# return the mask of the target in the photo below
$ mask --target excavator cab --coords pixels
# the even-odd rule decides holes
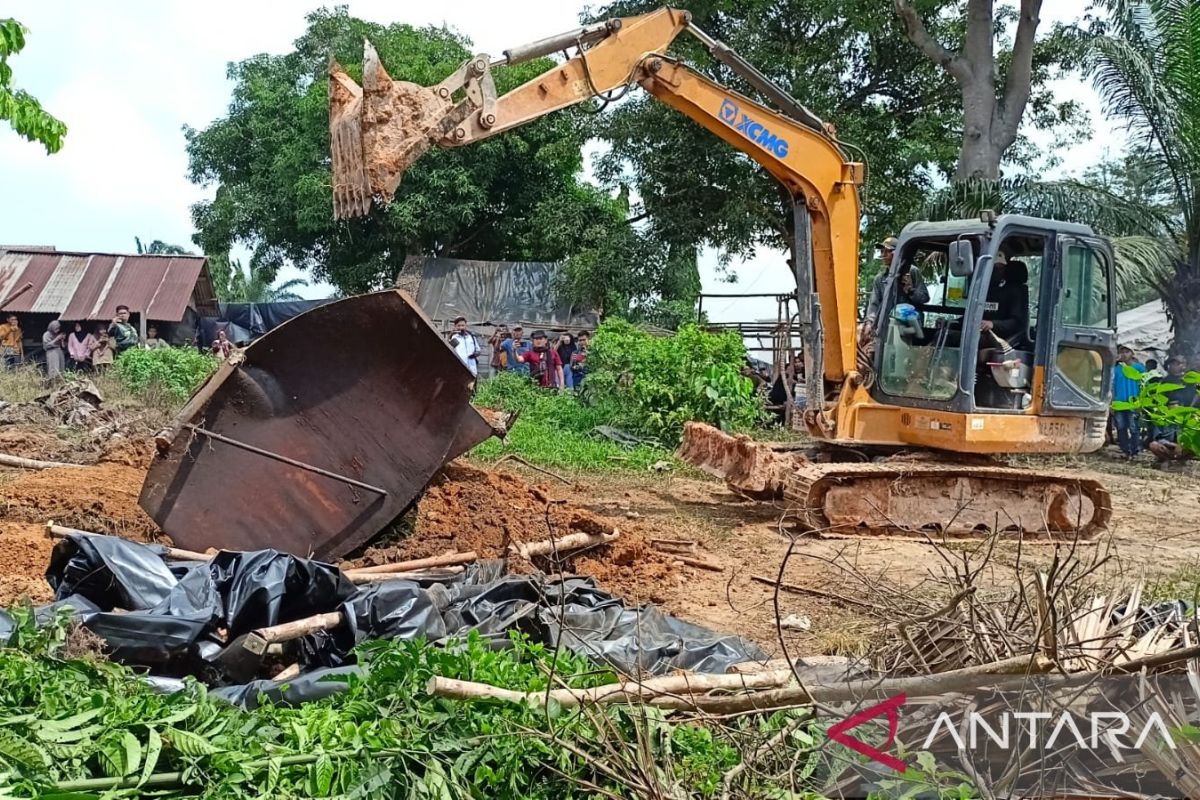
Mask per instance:
[[[1087,226],[1015,215],[987,216],[976,221],[918,222],[908,225],[900,237],[877,323],[874,366],[877,377],[869,393],[878,404],[971,415],[969,426],[977,434],[988,429],[988,416],[1023,417],[1029,420],[1021,449],[1091,451],[1103,445],[1103,428],[1111,396],[1111,376],[1116,357],[1113,257],[1110,245]],[[1011,434],[1015,423],[997,422],[992,426]]]

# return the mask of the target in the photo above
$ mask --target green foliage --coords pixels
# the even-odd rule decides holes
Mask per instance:
[[[136,252],[139,254],[152,255],[187,255],[191,252],[179,245],[167,243],[157,239],[150,241],[149,244],[144,244],[140,237],[135,237]]]
[[[263,303],[298,300],[302,297],[292,290],[310,285],[306,279],[296,278],[276,284],[274,271],[253,263],[247,271],[239,261],[231,261],[227,255],[209,257],[210,273],[218,300],[231,303]]]
[[[588,358],[587,392],[598,407],[607,410],[616,426],[658,437],[664,443],[676,444],[686,421],[697,420],[716,425],[728,431],[749,428],[761,419],[763,407],[755,395],[752,382],[740,374],[746,355],[744,344],[735,332],[708,334],[692,323],[681,326],[674,336],[655,336],[622,320],[607,320],[596,332]]]
[[[37,99],[20,89],[15,88],[12,82],[12,69],[8,59],[25,48],[27,29],[13,18],[0,18],[0,119],[8,122],[18,134],[30,141],[42,143],[48,154],[57,153],[61,148],[68,128],[64,123],[44,110]]]
[[[579,657],[548,650],[513,633],[509,649],[496,649],[474,632],[465,640],[442,648],[415,641],[372,641],[359,647],[359,660],[369,666],[365,676],[344,676],[345,691],[298,707],[275,707],[265,697],[254,711],[241,711],[209,697],[203,687],[189,680],[184,691],[159,695],[131,670],[105,661],[62,661],[54,651],[29,643],[0,650],[0,792],[30,797],[72,792],[94,799],[103,791],[211,798],[288,797],[530,798],[537,800],[571,800],[597,796],[593,787],[624,797],[629,790],[601,758],[611,744],[640,738],[646,714],[654,714],[658,744],[638,780],[652,775],[661,796],[716,797],[724,773],[739,762],[736,740],[760,729],[769,732],[797,721],[784,713],[734,721],[731,736],[671,719],[653,708],[637,713],[615,707],[583,713],[492,701],[456,702],[427,695],[425,685],[433,675],[484,682],[512,690],[539,692],[554,684],[583,688],[613,682],[614,676]]]
[[[473,456],[487,460],[497,459],[511,452],[539,465],[553,468],[595,471],[644,471],[655,462],[672,457],[660,447],[641,445],[628,449],[592,432],[597,426],[612,424],[611,413],[576,393],[548,391],[535,386],[528,377],[512,373],[502,373],[481,383],[473,401],[476,405],[519,413],[518,420],[509,433],[506,444],[492,438],[472,451]]]
[[[697,26],[726,43],[813,112],[836,127],[850,157],[868,162],[868,182],[862,193],[866,244],[896,233],[919,214],[924,196],[953,173],[962,137],[962,111],[957,84],[908,41],[892,13],[892,4],[869,0],[830,3],[825,0],[752,0],[736,3],[700,0],[687,4]],[[607,185],[635,190],[652,235],[675,247],[694,248],[704,242],[739,256],[749,255],[758,244],[785,249],[790,245],[791,204],[785,191],[750,160],[677,112],[642,94],[635,94],[603,116],[598,133],[612,148],[599,162],[598,175]],[[1038,127],[1070,128],[1073,106],[1054,97],[1050,86],[1068,51],[1068,32],[1053,29],[1040,45],[1029,118]],[[690,37],[682,36],[671,46],[671,54],[685,59],[706,75],[754,98],[757,94]],[[917,5],[929,15],[929,33],[948,42],[960,36],[965,13],[957,0],[928,0]],[[655,0],[617,0],[594,11],[592,19],[648,12],[661,5]],[[1009,156],[1019,162],[1040,156],[1034,147],[1018,146]]]
[[[1109,115],[1128,124],[1137,161],[1137,173],[1148,181],[1150,203],[1145,214],[1161,261],[1169,264],[1165,274],[1151,278],[1174,323],[1177,348],[1191,355],[1200,353],[1200,226],[1200,80],[1200,18],[1195,3],[1165,0],[1131,3],[1124,0],[1106,0],[1101,5],[1109,11],[1106,34],[1097,39],[1086,65]]]
[[[157,387],[179,400],[186,399],[216,368],[219,362],[214,356],[188,348],[161,347],[153,350],[134,348],[126,351],[117,358],[113,370],[116,377],[133,392],[143,392],[152,387]]]
[[[334,222],[332,214],[327,101],[327,64],[331,55],[358,78],[364,39],[371,40],[392,77],[428,86],[442,81],[472,55],[468,41],[446,28],[416,28],[403,24],[383,26],[352,17],[343,7],[314,11],[294,50],[282,55],[259,55],[229,66],[234,91],[227,115],[202,130],[185,128],[191,181],[216,187],[214,199],[193,206],[198,242],[207,253],[225,253],[238,241],[254,248],[250,267],[272,277],[289,262],[349,294],[389,285],[407,255],[524,260],[556,260],[591,251],[616,252],[604,245],[607,235],[624,236],[628,230],[621,205],[582,183],[582,145],[590,136],[591,118],[577,111],[558,113],[467,148],[430,151],[405,174],[393,203],[361,219]],[[550,68],[553,62],[543,59],[496,70],[497,89],[501,94]]]
[[[1177,380],[1170,377],[1159,380],[1149,379],[1146,374],[1124,364],[1122,369],[1126,377],[1141,382],[1138,396],[1129,401],[1113,401],[1112,406],[1115,411],[1135,410],[1140,412],[1153,425],[1164,428],[1173,427],[1178,429],[1177,443],[1192,457],[1200,456],[1200,407],[1179,405],[1168,395],[1189,385],[1200,385],[1200,372],[1187,372]]]

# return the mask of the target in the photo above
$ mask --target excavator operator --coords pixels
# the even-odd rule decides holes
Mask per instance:
[[[999,252],[994,262],[992,279],[989,287],[981,329],[985,333],[990,332],[1005,340],[1015,348],[1022,349],[1027,345],[1026,341],[1029,323],[1029,309],[1028,270],[1024,262],[1008,260],[1004,253]],[[982,347],[991,345],[981,340]]]

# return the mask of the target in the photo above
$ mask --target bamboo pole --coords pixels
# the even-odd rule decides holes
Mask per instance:
[[[619,537],[619,531],[615,530],[611,533],[593,534],[582,532],[537,542],[513,544],[509,549],[515,555],[528,559],[533,557],[576,550],[586,547],[610,543]]]
[[[35,470],[42,470],[67,467],[76,468],[83,468],[85,465],[63,462],[49,461],[25,458],[7,454],[0,453],[0,466],[22,469]]]
[[[478,556],[474,550],[460,553],[453,553],[401,562],[349,569],[344,571],[346,575],[350,577],[400,572],[411,572],[433,567],[450,566],[464,564],[477,560]]]

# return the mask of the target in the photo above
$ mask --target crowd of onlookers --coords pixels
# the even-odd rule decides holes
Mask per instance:
[[[1185,381],[1188,365],[1187,359],[1181,355],[1174,355],[1167,358],[1165,371],[1153,357],[1141,363],[1131,348],[1123,346],[1118,349],[1118,360],[1113,372],[1113,401],[1124,405],[1139,397],[1143,384],[1148,382],[1177,386],[1164,393],[1167,407],[1199,407],[1200,401],[1196,385]],[[1141,410],[1122,408],[1112,410],[1111,420],[1118,446],[1123,456],[1131,460],[1136,458],[1143,449],[1148,450],[1160,465],[1184,458],[1185,453],[1178,443],[1180,426],[1155,424],[1146,418]]]
[[[121,353],[136,348],[151,350],[169,346],[168,342],[160,338],[156,325],[148,325],[144,338],[130,321],[130,312],[127,306],[118,304],[114,318],[108,323],[51,321],[41,336],[41,346],[48,381],[55,381],[66,372],[87,373],[104,373]],[[0,356],[3,368],[9,370],[15,369],[28,361],[24,346],[25,333],[17,315],[9,313],[0,325]],[[206,349],[221,358],[228,357],[235,348],[222,329],[207,349],[193,342],[201,350]]]
[[[452,347],[473,375],[479,375],[479,358],[489,357],[492,373],[510,372],[527,376],[540,387],[564,390],[582,388],[587,374],[587,358],[591,332],[584,330],[574,336],[568,332],[561,332],[554,341],[542,329],[536,330],[526,340],[522,325],[499,325],[484,347],[476,335],[470,331],[465,316],[454,319],[454,327],[448,339]]]

